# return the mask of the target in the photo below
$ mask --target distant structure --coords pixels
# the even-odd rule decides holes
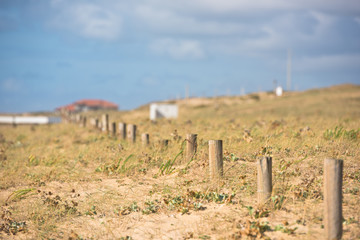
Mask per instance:
[[[63,106],[56,108],[57,113],[58,112],[65,113],[65,112],[69,113],[84,112],[88,111],[105,110],[118,110],[118,105],[104,100],[88,99],[84,99],[75,102],[71,104]]]
[[[185,87],[185,99],[188,99],[189,97],[189,87],[187,84]]]
[[[287,66],[287,91],[290,91],[291,89],[291,67],[292,61],[291,63],[292,59],[292,53],[291,49],[288,49],[288,53]]]
[[[283,88],[281,86],[277,86],[275,89],[275,92],[276,96],[280,96],[279,97],[283,95]]]
[[[59,123],[61,122],[61,118],[59,117],[39,116],[19,116],[13,115],[15,116],[0,116],[0,124],[10,124],[14,125],[23,124],[33,125],[42,124],[50,124]]]
[[[150,120],[155,121],[156,119],[163,118],[177,118],[178,116],[178,106],[175,104],[160,104],[154,103],[150,105]]]

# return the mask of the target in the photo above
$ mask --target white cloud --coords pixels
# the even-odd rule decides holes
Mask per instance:
[[[261,0],[257,1],[247,0],[184,0],[180,1],[156,0],[123,1],[115,0],[76,0],[50,0],[50,18],[55,26],[85,37],[103,40],[116,40],[122,35],[126,36],[126,40],[150,46],[153,52],[178,59],[185,58],[202,58],[206,48],[206,55],[233,54],[248,56],[263,56],[291,48],[306,55],[333,53],[340,48],[344,49],[348,52],[357,52],[356,36],[350,33],[357,25],[347,23],[357,21],[360,25],[360,5],[357,0],[348,0],[345,5],[341,0],[307,0],[301,1],[273,0]],[[126,35],[121,33],[126,29]]]
[[[339,38],[336,29],[337,18],[321,12],[309,11],[311,12],[293,13],[285,13],[275,17],[271,18],[267,21],[255,22],[250,23],[253,29],[252,31],[245,31],[234,35],[227,39],[215,39],[212,49],[219,53],[247,55],[266,55],[270,53],[286,51],[286,49],[291,48],[298,50],[303,50],[320,49],[326,46],[338,47],[335,38]]]
[[[142,23],[150,28],[150,30],[154,30],[161,33],[172,33],[181,34],[202,35],[206,34],[207,35],[211,34],[214,35],[222,35],[233,34],[240,31],[244,28],[243,24],[239,23],[227,22],[219,22],[215,20],[205,20],[200,18],[195,15],[194,16],[188,15],[179,15],[174,11],[170,11],[170,9],[159,9],[151,6],[141,5],[135,8],[135,13],[138,18]]]
[[[91,38],[106,40],[112,40],[117,39],[120,35],[122,27],[122,18],[117,14],[110,9],[109,9],[104,5],[100,5],[87,3],[68,5],[70,4],[63,4],[62,5],[63,1],[57,0],[52,5],[61,12],[53,19],[52,24],[58,27],[70,30],[75,33],[86,37]]]
[[[151,44],[150,49],[154,52],[158,54],[166,55],[170,56],[175,59],[182,59],[187,58],[198,59],[204,57],[204,53],[200,44],[198,41],[190,40],[178,40],[167,38],[165,39],[160,39],[155,41]]]
[[[296,71],[326,71],[350,69],[360,69],[360,54],[339,54],[335,55],[309,56],[303,57],[293,62],[293,69]]]
[[[185,12],[191,12],[201,14],[201,13],[222,14],[226,15],[231,13],[238,14],[253,14],[257,12],[261,12],[263,13],[275,11],[275,12],[284,11],[299,11],[297,10],[306,11],[310,10],[321,11],[326,11],[346,13],[360,12],[360,5],[357,0],[347,0],[345,5],[342,0],[316,0],[318,1],[310,0],[297,1],[277,0],[260,0],[256,1],[250,0],[199,0],[195,1],[191,0],[174,1],[162,0],[147,0],[149,1],[144,1],[146,4],[151,5],[155,8],[165,8]]]

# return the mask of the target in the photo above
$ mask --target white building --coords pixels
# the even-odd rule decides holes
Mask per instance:
[[[282,96],[283,94],[283,88],[281,86],[277,86],[279,87],[276,87],[275,92],[276,96]]]
[[[150,105],[150,120],[155,120],[161,118],[177,118],[178,116],[178,106],[175,104],[157,104],[155,103]]]

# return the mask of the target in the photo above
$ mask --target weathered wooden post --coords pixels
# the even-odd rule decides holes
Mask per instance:
[[[78,115],[77,122],[76,123],[81,127],[83,126],[83,122],[82,119],[83,121],[83,116],[82,115]]]
[[[136,139],[136,125],[132,124],[129,124],[127,127],[127,136],[128,140],[134,143],[135,143]]]
[[[258,203],[261,204],[265,203],[271,196],[272,190],[272,158],[270,157],[263,157],[260,159],[258,159],[257,164],[257,185],[258,199]]]
[[[95,128],[98,129],[99,127],[99,120],[97,117],[95,120]]]
[[[111,134],[114,136],[116,136],[116,122],[114,122],[110,125],[112,126],[111,129]]]
[[[119,123],[118,128],[119,126],[119,134],[121,139],[125,140],[126,138],[126,130],[127,132],[126,127],[126,123],[121,123],[123,122]]]
[[[187,134],[186,137],[186,160],[189,161],[193,158],[197,150],[197,134]]]
[[[163,147],[167,147],[169,143],[169,140],[167,139],[163,139],[162,141],[162,145]]]
[[[343,165],[343,160],[326,158],[324,162],[324,223],[327,239],[341,239],[342,235],[342,187]]]
[[[221,178],[223,175],[223,144],[222,140],[210,140],[209,143],[209,158],[210,178],[213,178],[211,179]]]
[[[108,132],[109,130],[109,115],[107,114],[103,114],[102,117],[102,131],[104,132]]]
[[[82,127],[84,127],[85,129],[87,122],[87,118],[85,116],[83,117],[81,123],[82,121]]]
[[[149,134],[148,133],[144,133],[141,135],[142,141],[142,145],[144,146],[148,146],[149,144]]]

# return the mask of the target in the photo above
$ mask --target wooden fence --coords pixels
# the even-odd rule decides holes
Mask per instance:
[[[342,188],[343,160],[326,158],[324,161],[324,224],[325,234],[327,239],[341,239],[342,235],[342,223],[343,219],[342,212]],[[257,197],[259,205],[263,205],[268,201],[272,194],[272,157],[263,157],[257,160]],[[102,131],[117,136],[123,140],[127,140],[132,143],[136,143],[136,136],[137,126],[134,124],[128,124],[122,122],[118,123],[118,128],[116,128],[117,125],[114,121],[109,128],[109,116],[104,114],[100,125],[98,119],[91,119],[92,126]],[[223,140],[209,140],[209,175],[212,180],[220,180],[223,176]],[[197,151],[197,134],[186,134],[186,151],[185,156],[187,160],[193,159]],[[150,137],[149,133],[142,133],[141,138],[142,146],[147,147],[150,143]],[[86,127],[86,117],[78,116],[71,120],[78,123],[83,127]],[[161,142],[163,147],[168,146],[169,140],[164,138]]]

